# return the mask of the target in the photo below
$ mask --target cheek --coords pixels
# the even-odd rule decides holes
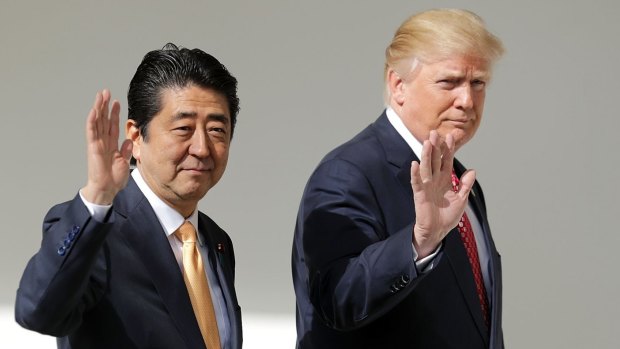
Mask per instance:
[[[482,93],[476,97],[475,104],[475,108],[477,112],[479,118],[481,118],[483,110],[484,110],[485,97],[485,93],[484,92]]]
[[[185,144],[179,143],[170,142],[166,144],[162,144],[159,150],[159,154],[164,161],[170,163],[178,164],[182,162],[188,154],[188,148]]]
[[[428,118],[440,119],[444,113],[448,113],[453,107],[455,103],[455,97],[449,94],[443,94],[441,95],[430,95],[426,97],[426,106],[427,104],[426,113]]]
[[[229,153],[228,148],[218,149],[217,154],[218,154],[217,159],[218,166],[220,167],[221,172],[223,172],[227,165]]]
[[[483,114],[484,106],[483,104],[479,104],[476,109],[477,120],[475,120],[479,123],[482,118]]]

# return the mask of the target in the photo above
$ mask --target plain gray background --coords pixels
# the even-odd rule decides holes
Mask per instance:
[[[0,304],[12,305],[21,272],[40,243],[42,218],[52,204],[71,199],[85,182],[84,120],[97,90],[107,87],[121,102],[125,119],[127,85],[144,53],[170,41],[189,48],[199,47],[220,59],[239,80],[241,110],[226,175],[199,206],[231,234],[237,253],[237,291],[244,312],[294,314],[294,296],[290,273],[290,254],[296,211],[307,178],[322,156],[375,120],[382,110],[383,51],[398,25],[412,13],[435,7],[457,7],[475,10],[504,42],[508,52],[496,67],[494,80],[487,95],[485,118],[476,136],[457,156],[467,165],[476,169],[486,195],[491,224],[504,266],[504,327],[506,343],[513,348],[617,348],[620,285],[618,271],[618,169],[620,81],[620,2],[616,1],[313,1],[76,1],[2,1],[0,13],[0,144],[2,171],[0,208],[3,246],[0,255]]]

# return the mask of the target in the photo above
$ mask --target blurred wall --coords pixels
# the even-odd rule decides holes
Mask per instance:
[[[84,121],[97,90],[107,87],[121,102],[126,119],[126,88],[143,54],[170,41],[189,48],[199,47],[219,58],[239,80],[241,111],[226,175],[202,202],[200,207],[232,235],[237,254],[237,289],[244,313],[294,314],[294,296],[290,273],[290,251],[297,207],[307,178],[323,155],[375,120],[382,110],[383,51],[397,26],[411,13],[435,7],[460,7],[476,11],[505,43],[508,53],[498,65],[487,98],[485,118],[476,138],[457,154],[466,165],[476,169],[484,189],[495,240],[502,255],[504,270],[504,328],[507,344],[514,348],[618,348],[616,317],[620,315],[618,263],[618,158],[620,59],[620,3],[616,1],[423,1],[177,1],[2,1],[0,16],[0,145],[2,173],[0,184],[3,251],[0,255],[0,303],[12,306],[21,271],[40,243],[42,218],[52,204],[72,198],[85,181]]]

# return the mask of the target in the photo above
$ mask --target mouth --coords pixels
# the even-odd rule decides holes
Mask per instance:
[[[455,126],[460,127],[464,126],[468,124],[473,121],[473,119],[467,118],[456,118],[454,119],[450,119],[444,120],[447,122]]]
[[[194,174],[200,174],[205,173],[211,171],[211,169],[207,168],[184,168],[180,170],[183,171],[185,171]]]
[[[187,161],[187,163],[180,164],[179,169],[180,171],[192,174],[203,174],[212,171],[215,167],[215,162],[208,160],[204,161]]]

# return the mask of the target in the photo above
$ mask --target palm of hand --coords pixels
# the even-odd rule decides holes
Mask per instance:
[[[463,202],[458,195],[452,188],[451,182],[449,176],[442,176],[435,181],[423,184],[423,188],[414,193],[414,203],[416,211],[416,224],[422,232],[430,233],[438,230],[441,235],[445,235],[457,224],[464,209]]]
[[[424,142],[420,163],[413,162],[411,168],[411,180],[416,218],[413,235],[413,242],[419,255],[423,257],[435,250],[441,241],[457,224],[463,214],[466,205],[469,192],[475,180],[475,175],[474,171],[468,171],[462,176],[461,187],[458,191],[454,191],[451,181],[452,165],[454,158],[454,141],[452,135],[448,134],[445,141],[441,140],[436,131],[431,131],[429,139]]]
[[[86,130],[88,166],[88,183],[81,191],[86,200],[92,203],[106,205],[111,204],[116,194],[126,186],[129,174],[129,160],[131,156],[132,144],[131,140],[125,140],[119,149],[118,143],[119,137],[119,123],[120,105],[119,101],[113,101],[110,113],[108,109],[110,95],[109,91],[105,90],[97,94],[94,104],[87,119]]]

